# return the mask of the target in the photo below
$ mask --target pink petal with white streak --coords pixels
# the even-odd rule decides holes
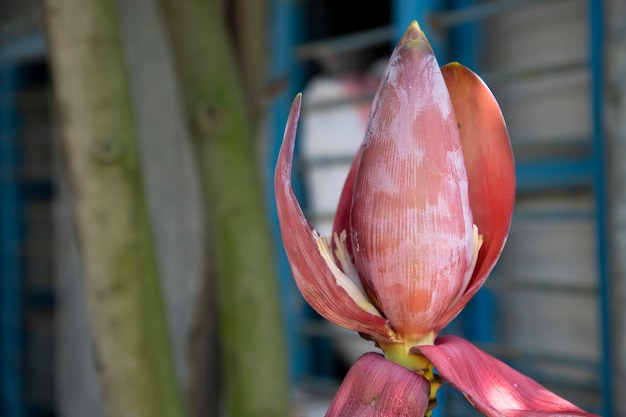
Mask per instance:
[[[319,237],[306,220],[292,189],[291,182],[292,164],[297,125],[300,113],[301,97],[299,94],[294,101],[289,115],[282,147],[280,151],[275,173],[274,183],[276,203],[283,242],[296,284],[305,300],[321,315],[333,323],[342,327],[372,336],[378,340],[392,343],[395,339],[386,319],[382,317],[364,294],[359,289],[335,264],[328,240]]]
[[[472,273],[476,242],[469,202],[468,183],[457,122],[445,82],[430,45],[418,25],[414,23],[409,28],[392,55],[374,100],[371,117],[362,149],[355,182],[351,215],[351,245],[355,264],[363,285],[375,304],[389,320],[393,329],[410,343],[421,340],[434,329],[451,304],[464,293]]]

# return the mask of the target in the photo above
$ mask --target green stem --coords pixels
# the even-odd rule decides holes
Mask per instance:
[[[434,335],[428,335],[420,342],[411,343],[407,342],[391,344],[381,344],[381,348],[384,352],[387,359],[415,372],[423,376],[429,382],[430,386],[429,403],[425,417],[430,417],[437,404],[437,393],[442,384],[442,380],[438,375],[434,373],[434,367],[430,360],[420,353],[416,347],[429,344],[432,345],[434,341]]]

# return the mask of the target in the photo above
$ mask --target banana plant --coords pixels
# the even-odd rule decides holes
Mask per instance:
[[[429,416],[436,405],[436,392],[444,381],[461,391],[477,410],[488,416],[593,416],[458,336],[438,336],[482,286],[500,256],[510,228],[515,196],[515,166],[508,133],[500,107],[488,87],[474,72],[456,62],[440,68],[427,37],[414,21],[393,51],[373,101],[366,134],[348,173],[334,220],[332,236],[320,236],[307,221],[294,194],[291,183],[294,144],[301,105],[301,94],[293,102],[275,172],[275,195],[283,241],[296,284],[306,301],[328,321],[356,332],[375,343],[385,354],[366,353],[349,370],[326,416]]]

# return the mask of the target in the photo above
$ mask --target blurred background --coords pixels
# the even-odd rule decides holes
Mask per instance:
[[[256,93],[251,113],[256,122],[254,145],[273,234],[290,384],[296,416],[322,416],[348,366],[362,353],[374,349],[370,343],[325,322],[305,304],[295,288],[280,243],[270,182],[291,99],[298,91],[304,92],[295,177],[296,191],[311,223],[323,234],[329,233],[342,182],[365,130],[371,99],[391,48],[412,20],[417,19],[432,43],[440,63],[458,61],[481,74],[500,103],[510,131],[517,168],[517,200],[512,228],[503,255],[487,284],[446,331],[459,334],[585,409],[607,416],[626,416],[626,288],[624,252],[626,243],[625,127],[626,8],[621,0],[491,0],[343,0],[258,0],[223,0],[222,8],[248,89]],[[66,169],[60,145],[46,31],[46,10],[40,0],[0,1],[0,417],[103,416],[100,384],[93,359],[93,346]],[[180,109],[180,96],[172,61],[172,48],[163,28],[163,16],[153,0],[119,0],[117,5],[144,171],[176,375],[183,390],[188,390],[194,361],[192,345],[205,253],[201,200],[192,149]],[[444,388],[436,413],[441,416],[468,416],[474,413],[462,396]]]

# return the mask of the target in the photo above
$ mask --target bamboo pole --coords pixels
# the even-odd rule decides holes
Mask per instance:
[[[272,243],[261,183],[253,151],[252,128],[242,86],[220,10],[216,0],[160,0],[163,16],[169,31],[176,57],[186,109],[201,174],[201,181],[207,213],[219,321],[222,374],[225,381],[226,407],[231,417],[287,416],[289,412],[289,396],[286,354],[282,331],[277,281],[273,262]]]
[[[131,109],[130,95],[123,63],[122,48],[114,0],[89,1],[75,0],[46,0],[46,11],[49,45],[61,134],[71,185],[92,326],[96,360],[107,414],[112,417],[182,417],[182,407],[173,369],[160,290],[151,232],[143,187],[136,134]]]

